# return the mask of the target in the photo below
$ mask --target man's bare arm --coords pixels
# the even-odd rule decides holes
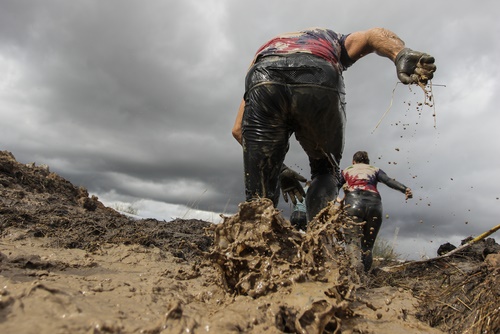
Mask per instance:
[[[406,47],[404,41],[391,31],[384,28],[373,28],[365,31],[355,32],[346,37],[345,46],[349,56],[354,62],[366,55],[374,52],[381,56],[386,57],[394,61],[398,53]]]
[[[237,116],[235,122],[233,126],[232,133],[233,137],[241,144],[242,144],[242,122],[245,104],[245,102],[242,98],[242,100],[239,107]]]
[[[366,55],[374,52],[380,56],[386,57],[393,61],[396,66],[397,74],[400,81],[404,84],[414,84],[425,85],[428,81],[432,79],[436,68],[434,57],[422,52],[416,51],[405,47],[405,43],[397,35],[391,31],[383,28],[373,28],[368,30],[353,33],[348,36],[345,41],[346,50],[349,56],[354,62]]]

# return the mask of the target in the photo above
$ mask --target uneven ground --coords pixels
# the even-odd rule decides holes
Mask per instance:
[[[498,245],[491,238],[452,258],[420,264],[411,264],[392,272],[381,269],[389,264],[379,263],[368,277],[357,271],[358,264],[340,232],[348,221],[339,207],[331,207],[322,212],[312,224],[306,234],[299,233],[266,201],[241,204],[238,214],[225,218],[223,224],[215,225],[197,220],[158,221],[153,219],[133,220],[103,205],[83,188],[78,188],[45,167],[18,163],[12,154],[0,151],[0,333],[331,333],[500,333],[500,271]]]

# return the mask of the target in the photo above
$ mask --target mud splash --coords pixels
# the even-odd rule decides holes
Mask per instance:
[[[280,316],[296,314],[294,321],[286,320],[288,329],[302,333],[340,333],[341,319],[351,317],[355,314],[349,306],[352,301],[357,300],[355,293],[362,274],[358,271],[360,254],[353,254],[346,245],[343,232],[352,222],[340,207],[332,204],[319,213],[309,226],[306,234],[296,231],[267,198],[255,201],[241,204],[239,214],[224,219],[223,223],[214,227],[214,248],[210,256],[221,272],[222,281],[225,288],[231,294],[248,296],[256,298],[283,290],[292,295],[297,288],[297,283],[318,282],[327,283],[329,287],[320,299],[308,302],[309,306],[302,310],[288,310]]]

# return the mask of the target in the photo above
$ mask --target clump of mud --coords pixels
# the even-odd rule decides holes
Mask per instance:
[[[348,275],[352,268],[350,258],[347,254],[342,231],[344,221],[349,220],[343,213],[339,206],[332,205],[323,210],[311,223],[306,234],[301,233],[293,228],[288,220],[284,219],[280,212],[273,207],[273,203],[266,198],[240,204],[240,212],[233,216],[225,217],[223,223],[214,226],[214,246],[211,257],[221,270],[225,286],[232,292],[253,297],[258,297],[277,290],[280,286],[287,286],[296,282],[337,280],[339,275],[353,282],[359,283],[358,277]]]
[[[224,287],[232,294],[249,296],[256,298],[289,288],[296,283],[315,282],[328,283],[330,287],[325,292],[325,299],[317,300],[304,312],[296,317],[293,325],[294,331],[308,333],[337,332],[340,328],[342,318],[354,317],[354,313],[349,306],[351,302],[356,300],[356,287],[360,285],[360,272],[355,269],[360,267],[360,252],[357,257],[352,255],[345,243],[344,231],[351,220],[344,213],[340,206],[332,204],[320,212],[310,224],[305,235],[294,229],[267,198],[240,204],[239,213],[230,217],[225,217],[223,222],[213,228],[214,242],[210,257],[220,270]]]

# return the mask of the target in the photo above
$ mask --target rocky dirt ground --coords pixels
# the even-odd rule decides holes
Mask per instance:
[[[409,263],[388,271],[389,263],[378,263],[369,275],[357,272],[356,261],[348,251],[341,232],[349,221],[338,206],[328,207],[313,221],[305,234],[297,232],[267,200],[241,204],[237,215],[224,218],[223,223],[215,225],[199,220],[158,221],[153,219],[133,220],[105,206],[81,187],[76,187],[44,166],[19,164],[10,152],[0,151],[0,333],[354,333],[500,333],[500,247],[491,237],[452,257],[421,263]]]

